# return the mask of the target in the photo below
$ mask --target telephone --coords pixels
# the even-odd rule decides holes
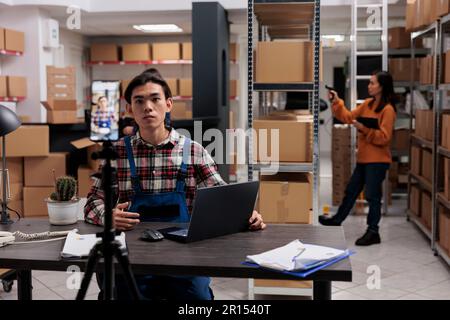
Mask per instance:
[[[65,238],[69,232],[73,231],[77,232],[79,230],[75,229],[74,230],[64,231],[50,232],[50,231],[38,233],[28,234],[21,232],[22,231],[8,232],[0,231],[0,247],[2,247],[11,244],[22,244],[42,242],[53,241],[60,240]],[[17,238],[23,241],[16,242]]]

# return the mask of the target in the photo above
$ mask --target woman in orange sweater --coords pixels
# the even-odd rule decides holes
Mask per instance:
[[[330,226],[339,226],[347,217],[364,187],[366,198],[369,204],[369,213],[367,219],[368,228],[365,234],[356,241],[356,245],[365,246],[381,243],[378,226],[381,216],[382,183],[392,161],[390,147],[394,124],[396,119],[395,98],[392,76],[386,72],[377,72],[372,76],[368,87],[368,91],[371,98],[367,99],[354,110],[350,111],[345,107],[343,102],[334,90],[329,92],[334,116],[344,123],[354,125],[358,130],[358,143],[357,164],[346,190],[344,199],[336,214],[331,218],[319,217],[320,224]],[[360,118],[370,118],[371,126],[364,121]],[[364,122],[372,128],[367,127],[360,122]]]

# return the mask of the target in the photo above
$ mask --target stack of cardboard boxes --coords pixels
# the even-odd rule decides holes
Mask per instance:
[[[408,0],[406,8],[406,29],[409,31],[416,31],[421,29],[429,25],[435,21],[440,17],[450,13],[450,4],[449,0]]]
[[[48,126],[42,125],[35,125],[33,126],[22,126],[15,131],[9,134],[6,139],[6,146],[7,166],[10,171],[11,195],[12,201],[9,206],[26,217],[39,216],[44,216],[48,215],[45,200],[54,190],[54,176],[58,177],[66,174],[66,167],[67,155],[64,153],[49,153],[49,130]]]
[[[416,110],[415,115],[415,120],[416,126],[415,133],[417,136],[429,141],[433,141],[434,133],[434,114],[432,110]]]
[[[12,52],[16,52],[23,53],[25,48],[25,40],[24,42],[25,37],[24,33],[19,31],[8,29],[0,27],[0,52],[4,53],[9,51]]]
[[[343,199],[345,193],[345,189],[350,179],[352,173],[351,170],[351,161],[352,157],[351,148],[351,127],[344,125],[334,125],[332,133],[332,159],[333,191],[332,202],[334,206],[340,205]]]

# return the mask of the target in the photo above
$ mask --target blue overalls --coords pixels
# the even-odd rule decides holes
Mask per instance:
[[[185,180],[187,176],[187,165],[190,154],[190,140],[186,138],[183,147],[183,158],[180,170],[178,174],[176,186],[176,191],[172,192],[152,193],[145,193],[142,191],[139,178],[137,174],[133,152],[129,136],[124,137],[131,174],[131,177],[134,195],[131,201],[131,206],[128,211],[140,213],[140,221],[165,221],[186,223],[190,221],[190,216],[186,202],[185,189]],[[141,293],[145,298],[154,299],[185,300],[211,300],[213,296],[209,286],[211,278],[205,277],[175,276],[137,276],[136,281]],[[120,284],[116,280],[117,295],[118,299],[127,297],[121,295],[121,291],[127,295],[128,293],[125,282]],[[120,288],[123,284],[125,288]]]

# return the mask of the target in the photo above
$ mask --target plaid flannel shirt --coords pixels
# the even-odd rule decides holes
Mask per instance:
[[[182,150],[186,137],[178,133],[175,129],[171,129],[168,139],[156,146],[151,145],[141,138],[139,132],[130,138],[135,160],[137,174],[140,180],[142,191],[148,193],[172,192],[176,190],[176,183],[182,160]],[[190,146],[191,150],[191,156],[187,166],[186,189],[185,187],[187,206],[191,214],[197,187],[206,187],[226,184],[217,171],[217,167],[214,161],[207,151],[198,143],[191,140]],[[113,176],[113,186],[114,202],[121,203],[131,201],[134,194],[132,186],[130,169],[123,137],[113,145],[115,150],[118,154],[118,159],[111,162],[112,168],[116,170]],[[102,225],[104,221],[104,196],[101,184],[101,170],[94,177],[94,182],[88,195],[88,199],[84,209],[85,220],[93,224]]]

